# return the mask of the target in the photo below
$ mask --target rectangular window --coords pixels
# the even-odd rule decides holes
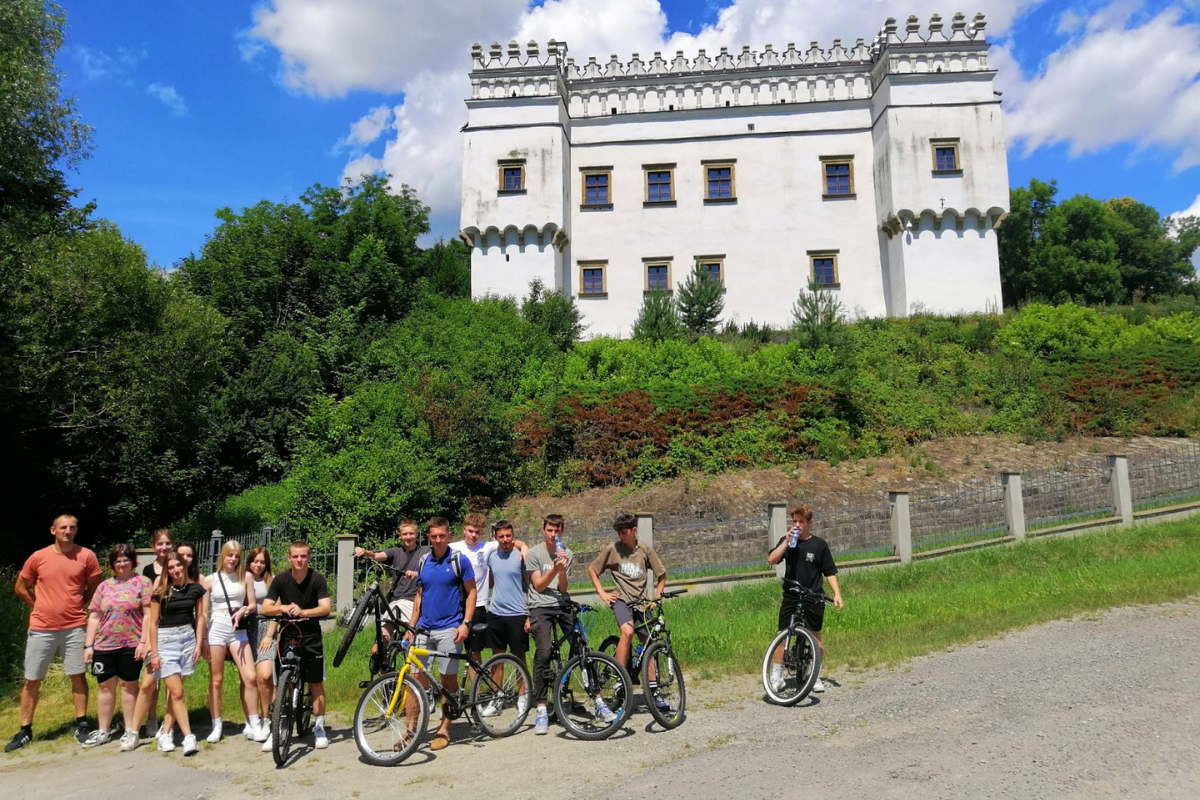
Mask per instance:
[[[724,281],[723,256],[697,256],[696,263],[701,269],[706,274],[723,285]]]
[[[611,206],[612,202],[611,185],[611,170],[602,170],[595,169],[582,172],[582,194],[583,198],[582,207],[602,207]]]
[[[579,262],[579,296],[603,296],[607,294],[606,277],[606,262],[588,261],[590,262]]]
[[[809,253],[810,263],[810,275],[812,284],[817,288],[836,288],[840,287],[838,272],[836,252]]]
[[[673,190],[673,178],[674,164],[664,164],[662,165],[644,165],[646,194],[645,199],[646,204],[664,204],[674,202],[675,198]]]
[[[705,201],[730,201],[736,199],[735,184],[735,167],[733,162],[711,163],[705,161],[706,194]]]
[[[959,153],[959,140],[934,140],[932,144],[933,150],[934,172],[959,172],[962,168]]]
[[[851,157],[826,157],[821,159],[823,172],[824,188],[824,196],[828,197],[845,196],[854,196],[853,161]]]
[[[499,192],[504,193],[516,193],[525,191],[525,161],[501,161],[499,165]]]
[[[646,274],[645,291],[671,291],[670,262],[665,260],[644,260]]]

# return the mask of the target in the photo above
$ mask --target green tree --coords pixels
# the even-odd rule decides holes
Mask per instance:
[[[428,289],[439,296],[451,298],[469,298],[471,291],[470,250],[464,243],[457,239],[447,241],[440,238],[432,247],[424,251],[421,256],[420,273]]]
[[[724,288],[718,280],[710,275],[703,265],[697,263],[679,289],[677,305],[680,319],[685,329],[694,336],[705,336],[713,334],[724,307]]]
[[[1182,291],[1186,280],[1195,271],[1189,262],[1195,243],[1172,236],[1173,229],[1154,208],[1128,197],[1111,199],[1104,204],[1113,219],[1112,232],[1121,265],[1122,284],[1128,297],[1158,298],[1178,294]]]
[[[674,299],[668,291],[655,290],[645,294],[642,306],[632,328],[632,339],[656,342],[682,338],[684,331]]]
[[[812,351],[825,347],[835,348],[844,343],[846,336],[844,307],[831,290],[820,288],[810,281],[806,290],[801,290],[798,299],[793,305],[793,337],[802,346]]]
[[[574,300],[561,292],[547,288],[540,278],[534,278],[529,285],[529,293],[521,304],[521,314],[524,319],[546,332],[554,346],[561,351],[568,351],[580,337],[585,328],[581,321],[581,314]]]
[[[1042,223],[1039,240],[1028,275],[1029,297],[1040,298],[1056,303],[1075,301],[1083,303],[1118,303],[1128,298],[1122,283],[1120,251],[1114,236],[1114,217],[1101,201],[1079,194],[1048,210]]]
[[[1030,277],[1041,229],[1047,213],[1056,206],[1057,181],[1046,183],[1035,178],[1030,180],[1029,188],[1015,187],[1010,190],[1010,211],[999,230],[998,243],[1002,296],[1005,306],[1014,306],[1024,301],[1030,294]]]
[[[59,85],[61,75],[55,65],[56,54],[62,45],[65,16],[58,6],[39,0],[8,0],[0,5],[0,232],[9,237],[32,225],[39,229],[49,220],[61,218],[75,194],[69,187],[62,169],[74,167],[90,150],[90,128],[79,119],[73,98],[61,97]]]

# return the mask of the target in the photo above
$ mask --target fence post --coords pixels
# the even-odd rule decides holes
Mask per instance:
[[[900,559],[901,563],[910,563],[912,558],[911,523],[910,516],[909,495],[908,491],[891,491],[889,495],[889,503],[891,508],[890,521],[891,534],[895,553]]]
[[[1021,474],[1017,472],[1002,472],[1001,477],[1004,494],[1003,499],[1005,519],[1008,533],[1019,541],[1025,540],[1026,532]]]
[[[649,512],[635,512],[635,516],[637,521],[637,538],[639,542],[651,547],[654,545],[654,533],[653,514]]]
[[[786,503],[773,502],[768,504],[768,529],[767,534],[768,538],[767,547],[768,552],[774,548],[779,539],[787,533],[787,520],[786,515],[787,507]],[[777,577],[782,578],[787,565],[782,561],[774,567]]]
[[[222,567],[217,563],[219,559],[219,554],[223,544],[223,532],[218,529],[211,531],[209,546],[209,551],[207,555],[208,569],[203,570],[203,574],[209,574],[214,573]]]
[[[1109,455],[1107,459],[1111,477],[1111,487],[1114,516],[1119,516],[1124,524],[1133,524],[1133,510],[1128,457],[1124,455]]]
[[[335,610],[339,612],[349,609],[353,605],[354,553],[358,537],[354,534],[340,534],[336,536],[337,544],[337,558],[336,567],[337,581]]]

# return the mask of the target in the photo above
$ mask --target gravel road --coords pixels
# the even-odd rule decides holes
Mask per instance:
[[[379,769],[362,764],[348,732],[335,726],[332,748],[320,753],[304,748],[295,764],[281,771],[251,743],[233,737],[190,758],[155,752],[147,745],[133,754],[117,754],[115,745],[86,752],[63,739],[0,758],[0,779],[8,797],[122,799],[135,787],[138,795],[211,800],[252,796],[289,798],[393,798],[398,790],[417,789],[437,798],[454,789],[475,797],[622,798],[753,799],[813,795],[824,800],[914,798],[1140,798],[1195,800],[1200,788],[1200,597],[1188,601],[1145,608],[1129,608],[1052,623],[874,672],[830,675],[837,684],[815,701],[790,710],[765,705],[757,682],[749,677],[720,682],[696,682],[689,687],[689,719],[675,732],[659,732],[645,712],[636,714],[621,733],[604,743],[578,742],[560,735],[537,738],[526,732],[505,740],[470,741],[466,725],[456,725],[454,745],[437,754],[424,749],[399,768]]]

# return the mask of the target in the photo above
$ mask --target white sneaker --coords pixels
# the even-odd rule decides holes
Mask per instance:
[[[81,745],[84,748],[92,748],[106,744],[111,741],[112,737],[110,731],[94,730],[90,734]]]
[[[486,704],[480,711],[480,716],[485,717],[494,717],[499,715],[500,711],[497,701],[493,700]]]
[[[518,697],[517,709],[520,716],[526,715],[529,703],[528,694],[523,694]]]
[[[268,728],[266,739],[263,740],[263,744],[261,748],[261,752],[272,752],[273,748],[273,739]]]
[[[778,670],[772,670],[769,681],[771,690],[776,693],[780,693],[783,689],[785,685],[785,681],[783,676],[782,669]]]
[[[270,725],[269,720],[261,719],[258,726],[249,731],[248,736],[251,740],[260,743],[266,741],[270,736]]]
[[[613,723],[617,718],[617,714],[607,707],[603,700],[597,699],[595,703],[595,717],[606,723]]]
[[[314,745],[315,749],[325,749],[329,747],[329,742],[324,728],[317,728],[315,731],[315,736]]]
[[[205,741],[211,744],[216,744],[221,740],[223,731],[223,722],[220,720],[215,720],[212,725],[212,730]]]
[[[170,752],[175,751],[176,747],[173,741],[173,735],[169,732],[159,733],[157,737],[157,744],[159,752]]]
[[[186,735],[183,740],[183,755],[188,756],[195,754],[199,750],[196,737],[195,735]]]
[[[534,735],[545,735],[549,733],[548,720],[548,714],[542,713],[536,717],[535,722]]]
[[[137,730],[127,730],[122,736],[120,740],[120,752],[129,752],[136,749],[141,743]]]
[[[812,691],[815,693],[821,693],[825,691],[825,686],[822,680],[819,677],[814,684]]]

